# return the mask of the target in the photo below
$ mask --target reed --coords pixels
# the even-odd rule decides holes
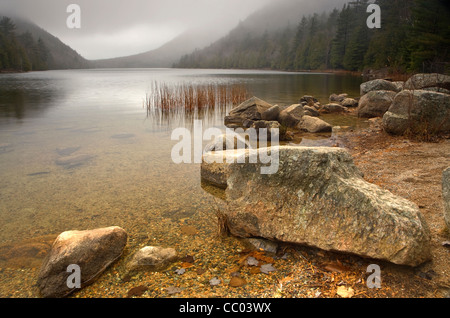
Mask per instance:
[[[198,112],[205,109],[213,109],[217,107],[224,107],[237,105],[248,99],[249,93],[246,87],[241,84],[203,84],[199,85],[189,84],[173,84],[159,83],[155,81],[151,85],[150,92],[146,96],[144,107],[148,108],[146,113],[150,114],[156,112],[171,112],[173,111]]]

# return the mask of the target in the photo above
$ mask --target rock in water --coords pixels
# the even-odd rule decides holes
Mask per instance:
[[[383,125],[388,133],[397,135],[401,135],[409,130],[411,133],[422,134],[424,133],[433,134],[450,131],[450,95],[433,91],[421,90],[404,90],[395,96],[394,100],[390,108],[383,116]]]
[[[340,251],[389,261],[398,264],[416,266],[430,259],[430,232],[417,206],[410,202],[363,180],[349,153],[343,149],[335,148],[285,147],[272,147],[272,154],[279,151],[279,168],[277,173],[265,175],[260,174],[260,164],[249,164],[256,161],[247,157],[244,164],[234,163],[229,166],[228,187],[226,191],[228,204],[225,213],[230,231],[233,235],[241,237],[259,237],[277,241],[309,245],[330,251]],[[246,157],[254,156],[262,149],[246,151]]]
[[[381,91],[372,91],[368,93],[361,98],[359,102],[358,111],[358,117],[367,118],[382,117],[390,107],[397,93],[392,91]]]
[[[172,248],[165,248],[159,247],[147,246],[138,251],[127,265],[128,270],[133,271],[143,270],[146,271],[160,271],[166,268],[169,264],[177,259],[177,255],[176,251]]]
[[[62,166],[66,168],[72,168],[80,166],[88,162],[95,157],[93,155],[83,154],[79,154],[77,155],[66,156],[61,158],[60,158],[55,161],[56,164]]]
[[[281,111],[279,115],[279,120],[280,124],[286,127],[295,127],[300,121],[304,115],[304,110],[302,105],[300,104],[294,104]]]
[[[225,119],[225,125],[237,125],[243,127],[244,120],[250,120],[257,121],[262,119],[262,114],[268,110],[273,107],[273,106],[262,100],[256,97],[253,97],[236,107],[231,110],[229,115]]]
[[[65,297],[77,289],[68,287],[67,281],[72,272],[67,272],[68,265],[79,265],[81,272],[81,289],[91,283],[110,265],[121,256],[124,248],[127,242],[127,234],[122,228],[116,227],[105,228],[85,231],[70,231],[60,234],[55,241],[39,272],[37,284],[42,296],[48,298],[56,298]]]
[[[443,176],[443,189],[444,209],[444,217],[447,227],[448,230],[450,230],[450,167],[444,171]]]
[[[332,132],[332,126],[326,122],[316,117],[307,116],[303,116],[302,120],[301,121],[298,126],[299,129],[307,131],[312,133],[327,132]]]

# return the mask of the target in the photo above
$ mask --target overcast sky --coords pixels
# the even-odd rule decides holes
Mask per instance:
[[[188,29],[203,27],[225,32],[231,30],[238,22],[266,5],[281,0],[0,0],[0,15],[12,14],[26,18],[34,22],[63,41],[88,59],[96,59],[130,55],[143,52],[157,48]],[[81,9],[81,29],[69,29],[65,23],[70,13],[65,12],[69,4],[78,4]]]

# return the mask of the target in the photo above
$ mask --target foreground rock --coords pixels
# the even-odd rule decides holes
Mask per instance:
[[[221,189],[227,189],[227,182],[229,175],[229,167],[231,162],[236,160],[240,156],[244,150],[241,149],[240,151],[231,150],[212,152],[208,152],[204,154],[202,158],[201,171],[201,180],[211,185]]]
[[[437,92],[441,87],[441,89],[450,90],[450,76],[441,74],[433,73],[435,74],[418,74],[414,75],[410,78],[408,80],[405,84],[404,89],[409,90],[435,89]]]
[[[450,230],[450,168],[449,168],[444,171],[443,176],[443,190],[444,210],[444,217],[446,224],[448,230]]]
[[[67,281],[72,272],[67,272],[68,265],[79,265],[81,272],[81,289],[91,283],[110,265],[121,256],[127,241],[127,235],[125,231],[118,227],[105,228],[85,231],[70,231],[60,234],[55,241],[39,272],[37,284],[42,297],[53,298],[65,297],[77,289],[68,287]]]
[[[361,84],[360,88],[360,92],[361,96],[362,96],[372,91],[377,91],[381,90],[386,91],[390,91],[399,92],[401,89],[397,84],[386,80],[381,79],[377,79]]]
[[[358,117],[364,118],[368,118],[381,117],[388,111],[397,93],[392,91],[387,91],[382,90],[378,91],[372,91],[368,93],[361,98],[359,102],[358,111]]]
[[[386,131],[391,134],[400,135],[404,134],[408,132],[416,134],[436,134],[450,131],[450,95],[433,91],[421,90],[404,90],[396,95],[392,104],[388,111],[383,117],[383,125]]]
[[[250,148],[249,142],[238,134],[224,134],[219,136],[211,143],[205,146],[204,152],[217,151],[229,150],[240,149]]]
[[[228,206],[225,212],[231,234],[241,237],[258,237],[278,241],[314,246],[325,250],[346,252],[366,257],[385,260],[398,264],[416,266],[430,259],[430,232],[416,205],[408,201],[363,180],[349,153],[343,149],[331,148],[279,147],[271,149],[279,152],[279,166],[278,173],[267,175],[259,174],[261,164],[230,164],[227,193]],[[242,154],[248,157],[257,155],[257,151],[251,150]],[[251,158],[246,158],[246,162],[251,162]]]
[[[138,251],[127,265],[127,269],[130,271],[160,271],[164,269],[178,258],[175,249],[171,248],[155,247],[151,246],[147,246]]]

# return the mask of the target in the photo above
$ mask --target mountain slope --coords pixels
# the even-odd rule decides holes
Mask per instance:
[[[143,53],[124,57],[92,61],[94,67],[99,68],[159,68],[170,67],[184,55],[189,53],[197,49],[200,49],[218,39],[223,34],[204,30],[191,30],[180,35],[164,45],[157,49]]]
[[[16,26],[15,32],[17,36],[27,32],[31,34],[35,41],[41,39],[47,48],[50,54],[47,65],[47,69],[74,69],[89,68],[91,63],[56,37],[46,31],[35,24],[31,22],[14,17],[11,18]]]

